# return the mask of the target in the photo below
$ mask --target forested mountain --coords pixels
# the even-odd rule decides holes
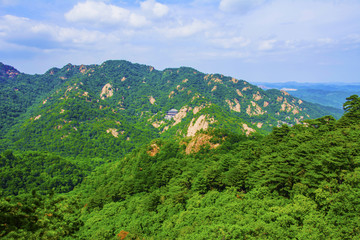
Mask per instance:
[[[358,239],[360,235],[360,98],[356,95],[350,96],[344,104],[345,114],[340,118],[338,110],[312,104],[275,89],[265,91],[247,82],[218,74],[205,74],[191,68],[184,67],[159,71],[152,67],[123,61],[108,61],[100,65],[76,66],[69,64],[60,69],[55,67],[44,74],[30,75],[18,72],[15,68],[0,64],[0,127],[0,237],[4,239],[262,239]]]
[[[194,137],[168,140],[158,139],[114,162],[104,163],[89,174],[81,163],[72,164],[67,160],[60,157],[32,152],[17,155],[8,150],[0,156],[3,196],[0,201],[0,236],[6,239],[259,239],[358,239],[360,235],[360,147],[360,110],[360,98],[354,95],[349,98],[345,105],[345,115],[338,121],[330,116],[305,121],[303,125],[277,127],[267,136],[248,137],[221,130],[209,130],[197,133]],[[39,171],[30,171],[19,181],[14,180],[25,168]],[[37,179],[39,184],[34,184],[29,178]],[[84,175],[88,175],[81,183],[77,183]],[[54,160],[55,166],[47,165]]]
[[[1,68],[3,83],[0,90],[1,96],[0,108],[1,112],[1,145],[0,149],[43,150],[74,156],[100,157],[109,156],[114,157],[121,156],[138,146],[158,137],[181,136],[193,136],[199,129],[216,128],[227,129],[235,133],[252,134],[256,133],[263,134],[268,132],[275,126],[299,124],[303,120],[329,115],[339,116],[341,111],[312,104],[291,96],[287,92],[274,90],[265,91],[245,81],[217,74],[205,74],[191,68],[184,67],[159,71],[150,66],[135,64],[125,61],[107,61],[100,65],[76,66],[69,64],[60,69],[54,68],[41,75],[21,74],[13,68],[2,64]],[[166,120],[167,111],[175,108],[178,112],[172,119]]]

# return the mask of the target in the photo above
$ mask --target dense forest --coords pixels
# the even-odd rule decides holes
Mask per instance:
[[[245,81],[217,74],[205,74],[188,67],[174,68],[159,71],[150,66],[135,64],[125,61],[107,61],[100,65],[67,65],[62,68],[53,68],[43,74],[32,75],[21,73],[14,68],[0,63],[0,237],[5,239],[264,239],[355,239],[360,237],[359,219],[360,171],[359,137],[360,99],[357,95],[350,96],[344,104],[344,111],[307,102],[275,89],[265,91]],[[169,109],[176,112],[169,118]]]
[[[344,115],[338,120],[331,116],[305,120],[303,124],[275,126],[269,134],[251,134],[247,136],[229,129],[211,128],[198,131],[195,136],[175,136],[171,138],[158,138],[118,158],[80,157],[35,151],[4,150],[0,157],[1,173],[0,236],[5,239],[259,239],[359,239],[360,233],[360,98],[353,94],[344,105]]]

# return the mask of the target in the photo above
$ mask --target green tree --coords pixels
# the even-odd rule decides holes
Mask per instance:
[[[360,99],[358,95],[353,95],[345,99],[348,101],[344,103],[343,106],[345,113],[341,119],[340,118],[340,123],[342,124],[346,124],[353,123],[360,120]]]

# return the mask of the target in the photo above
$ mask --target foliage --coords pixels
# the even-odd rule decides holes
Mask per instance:
[[[250,238],[279,239],[295,238],[300,239],[346,239],[359,237],[360,203],[360,154],[359,149],[360,129],[358,124],[345,125],[329,116],[307,121],[306,125],[300,126],[275,128],[271,134],[265,137],[248,138],[225,131],[217,130],[200,133],[212,136],[212,144],[221,144],[216,149],[210,149],[206,144],[197,152],[187,154],[185,149],[190,142],[186,139],[180,140],[155,140],[146,147],[139,148],[121,160],[104,164],[91,174],[76,188],[65,195],[58,194],[41,196],[35,193],[25,201],[18,201],[25,193],[17,197],[3,198],[1,202],[3,225],[2,235],[9,238],[16,236],[52,236],[82,239],[92,238],[103,239],[246,239]],[[2,161],[17,158],[9,150],[2,155]],[[158,150],[155,154],[148,153],[155,145]],[[46,205],[34,208],[40,201]],[[78,201],[70,207],[67,202]],[[59,206],[68,206],[65,210]],[[54,206],[51,201],[57,202]]]
[[[345,112],[344,116],[345,120],[344,122],[351,123],[356,123],[359,121],[360,115],[360,99],[358,95],[353,95],[345,99],[348,101],[344,103],[343,107]]]
[[[291,125],[298,123],[302,120],[324,116],[334,112],[332,108],[325,111],[323,107],[305,102],[277,90],[265,91],[242,80],[238,80],[218,74],[205,74],[191,68],[184,67],[159,71],[145,65],[135,64],[125,61],[107,61],[100,65],[86,65],[77,66],[69,64],[60,69],[52,68],[44,74],[31,75],[19,73],[11,78],[6,75],[2,77],[3,83],[0,88],[0,152],[6,149],[44,151],[55,152],[64,156],[99,157],[108,157],[114,159],[121,157],[132,150],[149,142],[154,138],[186,135],[186,130],[193,120],[204,114],[210,119],[214,119],[209,127],[227,129],[235,133],[244,132],[244,125],[261,134],[268,134],[274,126],[280,126],[285,123]],[[186,116],[177,124],[173,121],[164,121],[165,113],[172,108],[181,109],[187,108]],[[202,109],[199,113],[191,109]]]
[[[64,80],[64,84],[43,102],[33,103],[16,123],[6,130],[0,161],[1,172],[0,223],[0,237],[6,239],[259,239],[358,239],[360,235],[360,128],[358,118],[358,96],[351,96],[344,105],[346,113],[339,121],[328,115],[305,121],[303,125],[273,127],[288,117],[286,111],[279,112],[279,118],[270,114],[281,103],[274,99],[274,105],[268,109],[269,114],[243,119],[244,113],[225,110],[221,95],[234,100],[229,84],[248,85],[243,81],[234,82],[229,78],[218,75],[210,76],[215,80],[210,84],[203,84],[204,75],[191,68],[169,69],[158,71],[143,65],[134,65],[124,61],[110,61],[98,66],[79,66],[68,65],[61,69],[51,69],[44,75],[50,78]],[[187,118],[163,135],[152,125],[149,119],[163,120],[166,109],[188,107],[194,108],[211,103],[211,107],[202,108],[199,112],[187,111]],[[193,137],[185,137],[184,130],[199,114],[218,118],[213,129],[203,130]],[[242,124],[253,127],[260,120],[273,124],[271,132],[265,136],[261,134],[243,135]],[[99,89],[104,86],[104,82],[110,82],[117,95],[100,99]],[[185,91],[180,91],[179,81],[191,91],[204,96],[195,99]],[[211,93],[215,81],[227,83]],[[175,98],[160,92],[174,89]],[[149,96],[155,97],[157,105],[149,103]],[[281,92],[277,97],[292,99]],[[267,91],[269,99],[276,91]],[[170,120],[167,126],[174,126],[175,120]],[[257,94],[258,89],[253,87],[251,94]],[[8,150],[7,146],[12,147],[18,151]],[[133,89],[136,94],[132,94],[129,89]]]
[[[85,176],[95,168],[99,164],[103,163],[103,160],[99,160],[91,161],[87,160],[85,165],[78,159],[77,163],[73,163],[71,160],[63,158],[53,154],[37,152],[28,152],[20,154],[15,154],[10,150],[6,150],[0,157],[0,165],[1,169],[0,176],[1,182],[2,196],[15,195],[28,192],[35,191],[40,194],[57,193],[61,193],[68,192],[74,189],[75,186],[81,183]]]

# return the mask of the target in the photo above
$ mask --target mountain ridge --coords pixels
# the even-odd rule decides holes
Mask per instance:
[[[299,124],[303,120],[331,114],[331,111],[291,96],[287,92],[275,90],[266,91],[243,80],[218,74],[206,74],[189,67],[169,68],[160,71],[151,66],[134,63],[123,60],[109,60],[99,65],[76,65],[68,64],[61,68],[51,68],[46,73],[38,75],[18,74],[13,81],[2,87],[1,91],[9,95],[0,107],[4,109],[2,129],[4,141],[3,149],[11,146],[17,149],[29,150],[42,149],[48,151],[72,152],[76,155],[81,154],[96,156],[100,154],[112,156],[130,151],[140,142],[148,142],[155,137],[192,136],[198,131],[210,128],[224,128],[236,133],[249,135],[254,133],[265,134],[275,126]],[[82,153],[82,149],[89,149],[88,145],[95,149],[100,145],[105,150],[91,153]],[[167,111],[174,108],[179,112],[170,120],[165,119]],[[109,149],[108,143],[114,144],[124,150]],[[15,113],[6,107],[12,104],[17,107]]]
[[[100,65],[76,66],[69,64],[60,69],[53,68],[41,75],[20,74],[0,86],[1,131],[0,136],[0,237],[6,239],[255,239],[339,239],[358,238],[360,213],[360,175],[359,138],[360,97],[351,95],[344,104],[344,115],[338,120],[328,115],[315,119],[311,119],[331,112],[321,107],[291,96],[286,91],[272,90],[264,91],[244,81],[218,74],[205,74],[189,68],[170,69],[159,71],[149,66],[120,61],[109,61]],[[301,115],[305,120],[299,121]]]

